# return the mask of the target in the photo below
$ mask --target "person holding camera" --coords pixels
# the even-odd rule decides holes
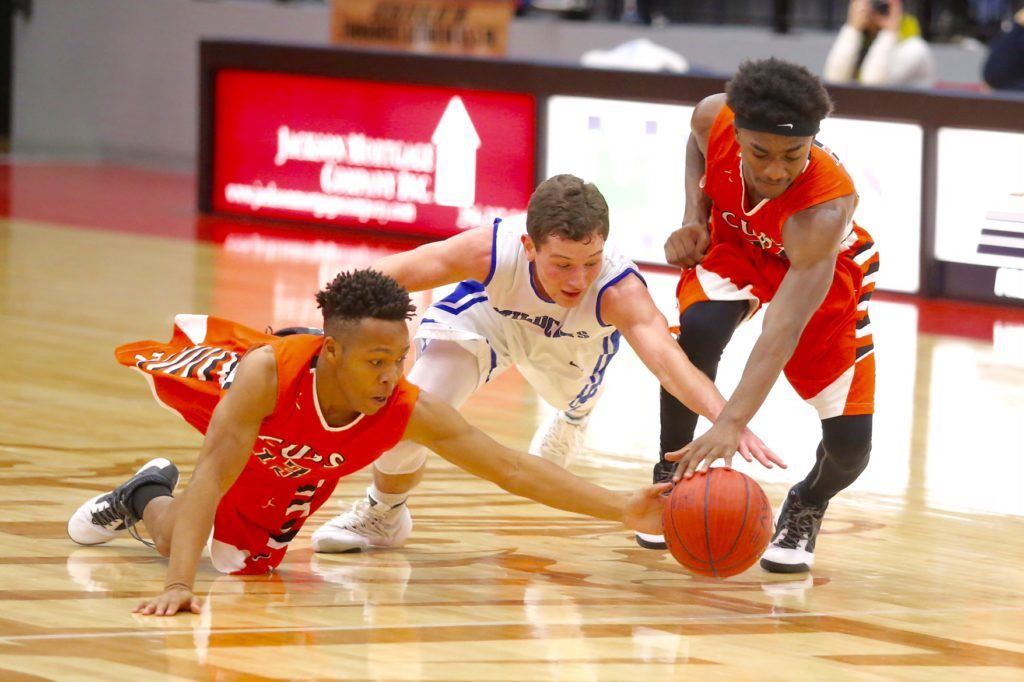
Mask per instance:
[[[1009,30],[1005,31],[995,38],[990,45],[990,51],[983,68],[983,79],[993,90],[1007,90],[1024,92],[1024,7],[1016,12]]]
[[[920,27],[915,17],[904,12],[902,0],[851,0],[846,24],[842,27],[824,65],[824,80],[834,83],[858,82],[865,85],[886,86],[909,86],[928,87],[935,81],[935,62],[929,46],[921,36]]]

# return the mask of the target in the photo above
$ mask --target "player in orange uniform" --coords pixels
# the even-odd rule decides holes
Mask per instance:
[[[190,484],[179,497],[171,496],[179,473],[169,460],[153,459],[119,488],[86,501],[68,521],[68,535],[79,544],[99,544],[112,539],[143,521],[159,552],[169,559],[164,593],[141,603],[136,612],[170,616],[179,610],[198,611],[200,603],[192,588],[202,547],[209,543],[212,564],[222,573],[266,573],[278,565],[305,520],[327,500],[341,477],[366,466],[405,437],[422,444],[469,472],[493,481],[503,488],[560,509],[623,522],[639,530],[659,530],[664,484],[630,494],[615,493],[587,482],[542,459],[506,449],[469,424],[454,409],[403,380],[403,364],[409,345],[406,321],[414,310],[406,291],[392,279],[369,269],[340,275],[316,296],[324,315],[325,335],[269,336],[221,319],[190,315],[178,316],[171,343],[142,342],[118,348],[118,361],[143,372],[158,401],[176,411],[206,436]]]
[[[699,439],[692,441],[697,416],[663,391],[662,396],[662,460],[655,468],[655,481],[669,477],[672,468],[663,455],[683,447],[675,477],[690,476],[698,464],[733,455],[728,446],[761,405],[781,371],[800,396],[818,410],[823,434],[811,472],[790,490],[779,517],[775,536],[762,558],[761,567],[774,572],[802,572],[812,568],[816,536],[829,500],[857,478],[869,461],[874,403],[875,363],[867,306],[880,260],[870,235],[852,221],[858,199],[853,183],[838,159],[815,140],[820,121],[830,113],[833,105],[821,82],[804,68],[775,59],[744,63],[727,86],[727,93],[706,97],[694,110],[686,166],[686,206],[683,224],[666,242],[666,259],[684,268],[678,291],[681,330],[678,341],[693,363],[714,379],[721,354],[737,326],[770,300],[761,331],[736,390],[713,427]]]

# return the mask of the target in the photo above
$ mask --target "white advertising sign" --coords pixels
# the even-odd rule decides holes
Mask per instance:
[[[557,96],[548,99],[547,128],[546,178],[561,173],[571,173],[596,184],[608,201],[611,221],[611,239],[631,258],[638,261],[665,264],[663,245],[669,233],[678,226],[683,214],[684,198],[685,153],[693,107],[614,100]]]
[[[997,281],[997,286],[1010,286],[1014,271],[1024,270],[1024,133],[1018,133],[950,128],[941,128],[938,135],[937,204],[935,257],[940,260],[1006,268],[1002,283]]]
[[[663,243],[669,233],[680,223],[684,208],[685,153],[693,107],[617,100],[553,96],[548,102],[545,176],[570,172],[598,185],[610,205],[611,237],[629,257],[641,262],[664,263]],[[918,289],[919,266],[922,130],[917,125],[836,118],[824,122],[820,139],[839,156],[855,181],[860,197],[856,218],[876,239],[883,255],[878,288],[912,293]]]
[[[831,117],[823,121],[818,139],[832,150],[841,161],[854,181],[859,198],[854,220],[871,233],[879,248],[880,260],[877,289],[912,293],[918,291],[920,266],[922,127],[910,124]]]

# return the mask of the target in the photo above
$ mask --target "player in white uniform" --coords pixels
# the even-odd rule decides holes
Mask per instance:
[[[525,219],[495,220],[493,227],[471,230],[445,240],[381,259],[372,267],[393,277],[412,292],[461,282],[451,294],[427,309],[416,336],[420,354],[408,377],[411,382],[458,407],[480,387],[514,364],[543,398],[559,410],[536,434],[530,451],[565,466],[581,446],[588,416],[600,393],[605,371],[623,336],[668,391],[686,405],[713,422],[726,402],[711,381],[691,364],[668,331],[668,323],[655,306],[635,265],[605,244],[609,229],[607,204],[596,187],[570,175],[558,175],[542,183],[532,195]],[[367,498],[314,531],[313,548],[320,552],[343,552],[401,545],[411,532],[412,522],[405,499],[423,475],[427,449],[404,442],[374,462],[374,484],[367,490]],[[783,463],[749,430],[734,432],[736,448],[748,462],[755,458],[766,467]]]

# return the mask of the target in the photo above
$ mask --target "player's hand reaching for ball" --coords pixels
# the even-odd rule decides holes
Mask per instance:
[[[739,429],[723,421],[719,421],[704,434],[680,450],[664,455],[667,460],[678,462],[673,475],[673,481],[689,478],[699,469],[709,467],[716,459],[724,459],[727,466],[731,466],[733,458],[737,452],[748,462],[756,460],[765,467],[771,469],[774,464],[786,469],[786,464],[751,431],[747,428]]]
[[[671,490],[673,484],[669,482],[664,482],[637,490],[631,493],[627,493],[623,511],[623,523],[634,530],[649,534],[662,534],[662,518],[663,508],[667,498],[664,494]]]
[[[710,243],[710,236],[708,226],[701,223],[687,223],[670,235],[665,244],[665,251],[666,261],[670,264],[685,268],[693,267],[702,260]]]
[[[176,585],[167,587],[162,594],[157,597],[144,600],[137,605],[133,612],[144,615],[171,616],[179,612],[190,611],[197,614],[201,612],[201,599],[185,586]]]

